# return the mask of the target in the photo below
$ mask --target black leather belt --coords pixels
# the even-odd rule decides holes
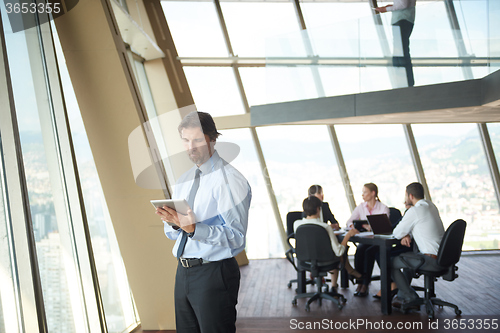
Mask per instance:
[[[197,258],[179,258],[179,260],[181,264],[184,268],[189,268],[205,264],[210,263],[212,262],[203,259]]]

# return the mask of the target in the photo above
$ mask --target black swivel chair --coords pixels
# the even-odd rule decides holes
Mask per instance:
[[[292,244],[290,240],[295,239],[294,226],[294,222],[297,220],[301,220],[303,212],[299,211],[292,211],[287,213],[286,219],[287,223],[287,238],[289,249],[285,253],[286,258],[292,265],[298,274],[304,274],[299,272],[295,261],[295,248]],[[292,287],[292,283],[298,283],[298,275],[297,278],[289,281],[287,285],[288,289]],[[306,280],[305,283],[307,284],[314,284],[314,280]]]
[[[424,298],[418,298],[418,299],[402,305],[403,312],[407,312],[409,308],[425,304],[428,317],[430,319],[434,318],[434,305],[451,307],[455,309],[456,315],[460,315],[461,311],[458,306],[435,297],[435,288],[434,283],[438,277],[443,277],[443,280],[452,281],[459,276],[456,273],[458,267],[455,266],[458,262],[460,258],[466,226],[466,221],[459,219],[452,223],[448,228],[444,234],[440,244],[437,256],[437,262],[439,266],[443,266],[441,270],[431,271],[420,269],[415,269],[415,278],[423,274],[425,278],[424,285]]]
[[[323,277],[327,275],[329,271],[339,267],[340,258],[336,256],[331,247],[331,241],[328,233],[326,229],[320,226],[311,224],[300,225],[295,234],[296,242],[296,246],[297,266],[299,271],[310,271],[312,276],[316,280],[317,292],[297,294],[294,298],[291,304],[296,305],[299,298],[309,298],[306,304],[305,310],[310,312],[310,305],[313,301],[318,300],[321,306],[322,299],[327,299],[336,303],[341,310],[346,300],[343,295],[337,293],[333,287],[330,292],[323,292]]]

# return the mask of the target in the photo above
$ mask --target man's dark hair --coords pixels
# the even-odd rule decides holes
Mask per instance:
[[[308,194],[309,196],[313,196],[317,193],[322,193],[322,187],[319,185],[312,185],[308,190]]]
[[[311,216],[317,214],[317,210],[322,206],[322,203],[320,199],[314,196],[309,196],[308,198],[304,199],[303,204],[302,204],[304,212],[307,216]]]
[[[178,128],[179,133],[181,134],[182,129],[186,128],[201,127],[203,133],[209,137],[210,141],[215,141],[221,133],[218,132],[215,124],[211,115],[209,113],[194,111],[185,116],[179,125]]]
[[[423,185],[417,182],[415,182],[410,184],[406,187],[406,192],[407,192],[409,196],[410,194],[414,196],[417,199],[423,199],[424,197],[424,190]]]

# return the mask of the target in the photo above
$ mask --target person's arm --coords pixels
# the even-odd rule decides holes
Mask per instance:
[[[393,11],[405,9],[410,7],[415,6],[415,1],[409,0],[395,0],[392,6],[386,6],[387,11]]]
[[[416,219],[415,210],[411,207],[405,214],[393,231],[393,235],[398,239],[403,239],[405,236],[410,235],[413,229]]]
[[[388,9],[393,6],[392,5],[388,5],[386,6],[373,8],[378,12],[380,13],[384,13],[390,10]]]
[[[331,227],[335,230],[336,230],[340,229],[338,221],[335,218],[333,214],[330,209],[329,204],[326,202],[324,202],[323,205],[323,216],[325,221],[330,221],[331,225]]]
[[[344,236],[344,240],[340,244],[339,242],[331,227],[329,227],[325,225],[326,226],[323,226],[327,231],[330,237],[332,249],[336,256],[338,257],[342,256],[345,252],[347,247],[347,243],[351,236],[355,234],[360,232],[356,229],[352,229]]]
[[[353,228],[353,221],[359,219],[360,219],[360,215],[361,205],[358,205],[354,210],[350,218],[348,219],[347,223],[347,227],[349,228]]]
[[[219,186],[212,192],[217,204],[218,217],[224,222],[220,225],[211,225],[203,223],[197,223],[192,239],[207,244],[235,249],[242,247],[245,242],[245,238],[248,222],[248,214],[251,198],[251,190],[246,180],[238,173],[232,173],[226,172]],[[220,170],[224,174],[224,168]]]

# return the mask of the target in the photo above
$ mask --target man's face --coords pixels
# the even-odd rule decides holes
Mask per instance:
[[[183,128],[181,131],[181,138],[190,160],[194,163],[199,166],[206,162],[211,156],[213,151],[209,137],[203,133],[201,127],[190,127],[188,128]],[[215,141],[211,143],[214,145]]]
[[[412,202],[410,198],[408,193],[405,190],[405,205],[412,205]]]

